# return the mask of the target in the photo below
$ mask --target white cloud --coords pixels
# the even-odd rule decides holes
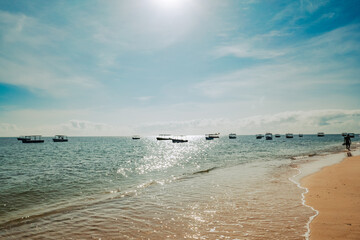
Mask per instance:
[[[71,136],[127,136],[135,134],[148,135],[156,135],[162,133],[170,133],[176,135],[183,135],[204,134],[214,132],[218,132],[225,134],[232,132],[239,134],[252,134],[269,132],[285,134],[286,132],[314,134],[320,131],[327,133],[360,132],[360,109],[351,110],[329,109],[324,110],[298,111],[289,111],[271,114],[260,115],[242,118],[220,118],[198,119],[179,121],[165,121],[161,122],[157,121],[139,123],[135,125],[114,125],[106,123],[88,121],[86,120],[76,120],[64,121],[63,123],[32,126],[23,126],[19,124],[0,123],[0,136],[15,136],[22,135],[41,134],[45,136],[52,136],[56,134],[65,134]]]
[[[5,70],[0,72],[0,82],[24,87],[36,92],[48,93],[54,96],[62,96],[76,92],[80,89],[95,89],[101,87],[101,84],[87,73],[82,73],[72,64],[73,60],[62,51],[62,41],[67,34],[63,29],[53,27],[49,24],[43,23],[34,18],[21,14],[13,14],[0,11],[0,24],[2,24],[1,32],[2,36],[1,42],[5,47],[0,58],[0,67]]]
[[[328,0],[301,0],[300,2],[302,10],[310,13],[314,13],[315,12],[323,6],[324,6],[330,1]]]
[[[59,130],[68,134],[69,134],[77,136],[123,136],[130,135],[132,131],[131,131],[129,127],[119,127],[104,123],[99,123],[83,120],[70,120],[69,122],[59,125]]]
[[[222,57],[230,55],[241,58],[247,58],[264,59],[268,59],[275,58],[281,56],[285,54],[286,53],[282,51],[270,50],[263,49],[252,46],[249,44],[244,43],[242,44],[238,44],[231,46],[226,46],[217,48],[214,53],[216,57]]]
[[[279,32],[260,35],[244,41],[241,39],[239,44],[218,47],[215,51],[218,57],[222,57],[230,55],[242,58],[247,57],[261,59],[268,59],[269,61],[261,62],[236,70],[232,72],[210,77],[199,83],[193,85],[200,92],[209,97],[244,96],[258,95],[257,93],[285,91],[291,89],[296,89],[300,90],[322,88],[322,91],[327,91],[328,87],[343,86],[357,84],[360,73],[357,63],[359,59],[360,47],[360,25],[348,25],[334,30],[290,46],[286,46],[281,49],[274,50],[269,46],[262,45],[262,49],[256,46],[259,40],[265,38],[271,39],[283,35]]]
[[[315,134],[320,131],[328,133],[355,132],[360,132],[360,110],[314,110],[310,111],[291,111],[274,114],[261,115],[237,119],[220,118],[214,119],[201,119],[185,121],[156,122],[143,125],[138,128],[140,132],[151,134],[163,133],[182,134],[204,134],[214,132],[220,132],[224,134],[235,132],[238,134],[252,134],[270,132],[283,134],[287,132]]]
[[[139,97],[136,97],[135,99],[142,102],[151,101],[149,100],[153,99],[153,96],[143,96]]]

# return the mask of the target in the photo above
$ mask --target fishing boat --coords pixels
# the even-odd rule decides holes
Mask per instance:
[[[256,137],[256,139],[261,139],[265,136],[262,134],[257,134]]]
[[[273,138],[273,137],[272,133],[266,133],[265,135],[265,139],[268,140],[272,140]]]
[[[291,133],[286,133],[285,136],[287,138],[293,138],[293,134]]]
[[[176,137],[171,139],[173,143],[184,143],[189,141],[186,139],[185,140],[183,136],[178,136],[180,137]]]
[[[32,135],[28,136],[25,136],[24,139],[20,140],[24,143],[43,143],[44,141],[45,140],[41,139],[41,135]]]
[[[155,139],[160,140],[172,140],[171,135],[169,134],[159,134],[159,136]]]
[[[68,140],[67,136],[63,135],[54,135],[56,136],[52,139],[53,141],[54,142],[68,142]]]
[[[237,137],[235,133],[231,133],[230,135],[229,133],[229,139],[236,139]]]
[[[275,134],[275,138],[280,138],[282,136],[279,134]]]
[[[140,136],[139,135],[136,135],[132,136],[132,139],[135,140],[139,140],[140,138]]]
[[[319,137],[324,137],[325,136],[324,132],[318,132],[317,135]]]
[[[214,138],[219,138],[220,133],[215,133],[211,134],[207,134],[211,137]]]
[[[205,137],[206,140],[212,140],[215,138],[209,135],[211,134],[206,134]]]

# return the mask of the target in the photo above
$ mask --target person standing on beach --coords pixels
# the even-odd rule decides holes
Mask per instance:
[[[347,134],[344,138],[345,146],[346,144],[346,150],[347,148],[350,152],[351,139],[349,134]]]

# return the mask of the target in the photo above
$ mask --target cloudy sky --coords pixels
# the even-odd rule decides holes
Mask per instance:
[[[327,133],[350,132],[360,132],[360,5],[359,1],[315,0],[242,0],[121,0],[117,1],[75,0],[70,1],[24,0],[1,0],[0,8],[0,136],[14,136],[28,134],[40,134],[44,135],[65,134],[74,136],[107,135],[123,136],[136,134],[153,135],[160,133],[189,134],[202,134],[212,132],[247,134],[270,132],[277,133],[293,132],[312,133],[323,131]]]

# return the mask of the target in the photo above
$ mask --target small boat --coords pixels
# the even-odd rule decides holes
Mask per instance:
[[[231,133],[230,135],[229,133],[229,139],[236,139],[237,137],[235,133]]]
[[[265,139],[268,140],[272,140],[273,138],[272,133],[266,133],[265,135]]]
[[[287,138],[293,138],[293,134],[291,133],[286,133],[285,136]]]
[[[317,135],[319,137],[324,137],[325,136],[324,132],[318,132]]]
[[[25,136],[21,141],[24,143],[43,143],[44,141],[45,140],[41,139],[41,135],[31,135],[29,136]]]
[[[159,136],[155,139],[160,140],[172,140],[171,135],[169,134],[159,134]]]
[[[265,136],[262,134],[257,134],[256,137],[256,139],[261,139]]]
[[[276,139],[277,138],[280,138],[282,136],[279,134],[275,134]]]
[[[53,141],[54,142],[68,142],[68,140],[67,136],[63,135],[54,135],[56,136],[52,139]]]
[[[136,135],[132,136],[132,139],[135,140],[139,140],[140,138],[140,136],[139,135]]]
[[[206,134],[205,137],[206,140],[212,140],[215,138],[209,135],[211,134]]]
[[[172,138],[172,142],[175,143],[184,143],[189,141],[187,139],[179,138]]]
[[[303,134],[299,134],[299,137],[303,137]]]
[[[219,138],[220,133],[214,133],[213,134],[209,134],[208,133],[209,137],[215,138]]]

